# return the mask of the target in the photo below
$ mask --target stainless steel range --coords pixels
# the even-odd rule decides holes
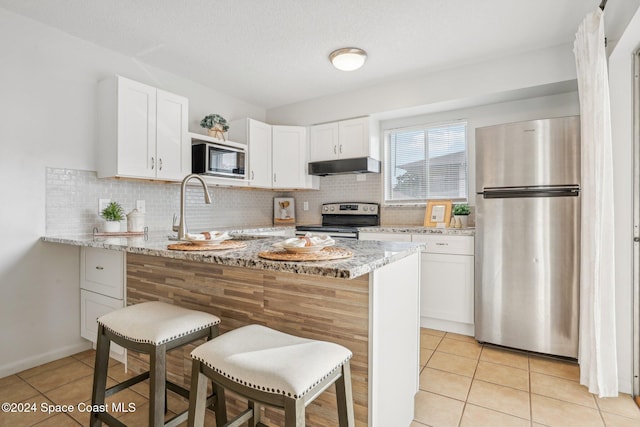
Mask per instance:
[[[303,235],[308,232],[315,232],[324,233],[336,238],[358,239],[358,227],[376,226],[380,225],[379,204],[375,203],[351,202],[345,203],[333,203],[323,204],[321,209],[322,217],[322,225],[301,225],[296,227],[296,235]]]

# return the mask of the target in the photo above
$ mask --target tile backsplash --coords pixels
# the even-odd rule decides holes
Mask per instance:
[[[47,235],[89,233],[96,227],[100,230],[104,222],[98,215],[98,202],[100,198],[116,201],[122,205],[126,214],[136,206],[136,200],[146,200],[145,225],[152,231],[167,231],[171,229],[173,214],[179,214],[180,183],[166,183],[137,180],[115,179],[98,179],[94,171],[53,168],[46,168],[46,231]],[[209,186],[212,205],[205,204],[201,185],[191,185],[187,187],[186,210],[189,229],[194,230],[214,229],[218,227],[236,227],[267,226],[273,224],[273,197],[295,197],[296,224],[316,224],[321,222],[320,208],[323,203],[340,202],[367,202],[382,203],[382,174],[365,174],[365,181],[357,181],[357,175],[348,174],[322,177],[320,181],[320,190],[307,190],[291,192],[280,192],[269,190],[231,188]],[[381,212],[381,225],[423,225],[425,207],[382,207]],[[121,229],[126,231],[126,221],[122,221]],[[308,211],[303,210],[305,200],[309,206]]]
[[[173,214],[179,214],[180,184],[120,179],[98,179],[95,171],[88,171],[54,168],[46,168],[46,231],[48,235],[62,234],[89,233],[96,227],[100,230],[104,222],[98,215],[98,204],[100,198],[115,200],[123,206],[125,213],[130,212],[135,206],[137,200],[146,200],[145,225],[152,231],[167,231],[171,229]],[[191,230],[215,229],[217,227],[240,226],[263,226],[273,224],[273,198],[284,194],[268,190],[247,190],[209,186],[212,204],[208,205],[204,203],[202,186],[190,184],[187,188],[186,207],[188,225]],[[126,231],[126,221],[122,221],[121,229]]]

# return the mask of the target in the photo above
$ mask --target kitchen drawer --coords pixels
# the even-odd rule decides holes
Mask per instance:
[[[84,338],[96,343],[98,327],[97,320],[101,316],[118,309],[122,308],[124,304],[123,300],[109,297],[85,290],[81,289],[81,336]],[[111,354],[124,355],[124,348],[114,343],[111,343]]]
[[[427,248],[422,252],[431,253],[466,255],[474,255],[474,236],[446,235],[416,234],[412,234],[412,242],[427,243]]]
[[[125,252],[105,249],[85,247],[81,251],[81,273],[80,288],[118,299],[124,299],[125,267]]]

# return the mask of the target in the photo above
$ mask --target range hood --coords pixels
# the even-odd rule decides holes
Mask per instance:
[[[370,157],[362,157],[358,158],[343,159],[324,161],[310,162],[308,165],[308,173],[311,175],[316,175],[321,176],[342,174],[365,173],[380,173],[380,161],[374,159]]]

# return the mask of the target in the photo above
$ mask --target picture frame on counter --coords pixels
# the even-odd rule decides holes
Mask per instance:
[[[427,203],[423,225],[426,227],[447,228],[450,222],[452,210],[452,200],[429,200]]]
[[[274,198],[274,225],[295,224],[295,202],[294,198]]]

